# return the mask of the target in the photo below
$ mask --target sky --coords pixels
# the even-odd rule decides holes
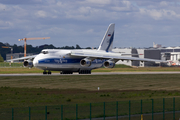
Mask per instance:
[[[17,40],[25,37],[29,38],[36,37],[50,37],[50,39],[42,40],[30,40],[26,42],[31,45],[36,46],[47,44],[52,44],[57,47],[68,46],[76,46],[77,43],[82,48],[89,47],[98,47],[110,23],[115,23],[115,31],[113,47],[137,47],[135,48],[152,47],[154,42],[160,44],[165,47],[172,46],[180,46],[180,0],[111,0],[0,0],[0,42],[7,43],[11,45],[17,44],[18,45],[23,45],[25,42]]]

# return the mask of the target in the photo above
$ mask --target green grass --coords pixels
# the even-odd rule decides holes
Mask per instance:
[[[165,72],[168,71],[166,72],[171,71],[179,71],[180,69],[179,67],[138,67],[130,68],[132,67],[128,68],[118,68],[114,67],[116,68],[101,68],[93,70],[92,72],[160,72],[161,71]]]
[[[179,71],[180,69],[179,67],[133,67],[121,64],[116,65],[114,68],[101,68],[92,70],[92,72],[146,72],[150,71],[148,72],[164,71]],[[12,74],[23,73],[21,74],[26,73],[43,73],[43,70],[38,69],[33,67],[34,68],[29,68],[23,67],[23,63],[11,63],[11,65],[9,65],[9,63],[4,62],[0,62],[0,74]],[[52,73],[59,73],[59,71],[52,71]]]
[[[23,67],[23,63],[14,63],[4,62],[0,62],[0,67]]]
[[[141,111],[140,107],[141,105],[141,98],[143,104],[142,108],[144,113],[152,113],[152,99],[154,99],[154,112],[162,112],[163,108],[163,98],[165,98],[165,112],[173,111],[173,97],[175,97],[175,110],[178,111],[180,107],[180,90],[179,86],[180,82],[180,74],[167,74],[169,75],[161,74],[157,74],[151,75],[145,74],[143,75],[82,75],[78,76],[74,75],[72,76],[66,75],[52,76],[48,75],[42,76],[12,76],[0,77],[0,119],[11,119],[12,112],[12,108],[14,108],[14,119],[29,119],[29,107],[31,107],[31,119],[45,119],[45,106],[47,106],[47,110],[50,114],[47,115],[48,119],[61,119],[61,105],[63,105],[63,119],[76,119],[76,104],[78,104],[78,118],[80,119],[89,118],[90,113],[89,111],[91,102],[92,113],[92,117],[103,117],[104,107],[104,101],[107,108],[105,110],[106,116],[116,116],[116,101],[118,101],[118,115],[129,115],[129,99],[131,103],[131,115],[136,114],[140,115]],[[162,115],[154,115],[154,119],[162,119]],[[169,119],[173,118],[172,114],[165,114],[167,120],[170,115]],[[180,117],[176,113],[176,120]],[[147,119],[151,119],[151,116],[145,118]],[[100,87],[99,91],[96,89]],[[133,117],[130,118],[134,119]]]
[[[63,114],[63,119],[68,120],[76,119],[76,112],[78,116],[78,119],[82,119],[89,118],[90,116],[90,107],[91,109],[91,118],[96,118],[100,117],[103,118],[104,116],[104,110],[105,110],[105,116],[108,117],[115,117],[111,119],[115,119],[117,106],[118,108],[118,115],[124,117],[124,119],[128,119],[129,115],[129,102],[131,107],[130,111],[131,113],[131,119],[140,119],[141,111],[141,100],[133,100],[129,101],[118,101],[118,105],[116,101],[114,102],[103,102],[89,103],[71,104],[63,105],[63,107],[60,105],[42,106],[26,107],[20,108],[22,107],[15,108],[13,109],[14,115],[14,119],[18,119],[25,120],[29,119],[29,111],[30,109],[30,113],[31,119],[45,119],[45,115],[49,119],[54,119],[52,120],[61,119],[61,118]],[[143,99],[142,102],[142,114],[144,114],[144,119],[151,119],[152,117],[152,100],[150,99]],[[153,99],[154,108],[153,113],[154,111],[154,118],[159,120],[162,119],[163,105],[163,99]],[[173,98],[166,98],[165,100],[164,107],[165,105],[164,111],[166,112],[165,115],[165,119],[169,120],[173,119]],[[11,119],[12,111],[12,109],[8,108],[0,109],[0,119]],[[180,103],[179,101],[180,99],[176,97],[175,100],[176,108],[175,106],[175,111],[179,111]],[[175,118],[179,119],[180,116],[177,112]],[[45,113],[46,109],[48,114]],[[132,116],[132,115],[136,115],[137,116]],[[104,109],[104,105],[105,105],[105,109]],[[160,114],[155,114],[158,113]]]
[[[146,99],[159,98],[164,98],[162,97],[170,98],[177,96],[176,97],[180,96],[180,92],[178,91],[157,91],[153,90],[131,91],[120,91],[116,90],[100,91],[89,91],[81,89],[67,89],[69,90],[53,89],[33,88],[19,88],[1,87],[0,90],[1,90],[0,97],[1,98],[0,103],[0,108],[24,107],[32,106],[44,106],[57,105],[78,104],[87,103],[108,102],[118,101],[135,100]]]
[[[114,68],[132,68],[132,67],[127,65],[121,64],[116,64]]]
[[[86,76],[88,75],[76,76],[26,76],[20,77],[16,76],[10,77],[0,77],[0,81],[1,85],[0,90],[0,108],[22,107],[33,106],[38,106],[53,105],[64,104],[87,103],[119,101],[128,100],[134,100],[147,99],[169,97],[180,97],[180,90],[179,86],[180,82],[180,75],[178,74],[170,75],[96,75]],[[100,87],[99,91],[96,89]]]
[[[91,71],[94,72],[150,72],[165,71],[165,72],[168,71],[166,72],[171,71],[179,71],[180,69],[179,67],[151,67],[135,68],[120,68],[122,67],[118,68],[120,67],[116,68],[116,67],[114,68],[101,68],[93,70]],[[35,68],[34,67],[29,69],[30,68],[20,67],[11,67],[13,68],[7,67],[2,67],[4,68],[0,68],[0,74],[12,74],[23,73],[21,74],[26,73],[43,73],[43,70],[42,70]],[[52,73],[59,73],[59,71],[52,71]]]
[[[31,69],[27,68],[23,68],[25,67],[19,68],[10,68],[6,67],[8,68],[0,68],[0,74],[13,74],[22,73],[20,74],[27,73],[43,73],[43,70],[42,70],[35,68],[29,68]]]

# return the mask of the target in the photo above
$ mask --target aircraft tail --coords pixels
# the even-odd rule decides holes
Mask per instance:
[[[108,28],[104,36],[98,49],[99,50],[103,50],[107,52],[110,51],[112,51],[113,45],[114,34],[115,24],[113,23],[111,23]]]

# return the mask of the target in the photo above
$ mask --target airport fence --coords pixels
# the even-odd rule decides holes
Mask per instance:
[[[176,98],[151,99],[137,100],[126,101],[106,102],[97,103],[79,104],[59,105],[55,106],[51,106],[31,107],[18,108],[4,109],[0,109],[0,120],[78,120],[82,119],[89,120],[106,120],[104,119],[111,120],[179,120],[180,116],[180,98],[176,97]]]

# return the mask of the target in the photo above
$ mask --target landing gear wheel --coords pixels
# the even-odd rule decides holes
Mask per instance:
[[[46,70],[45,72],[44,70],[43,74],[47,74]]]
[[[91,70],[81,70],[80,69],[79,74],[91,74]]]
[[[48,71],[48,74],[51,74],[51,71]]]

